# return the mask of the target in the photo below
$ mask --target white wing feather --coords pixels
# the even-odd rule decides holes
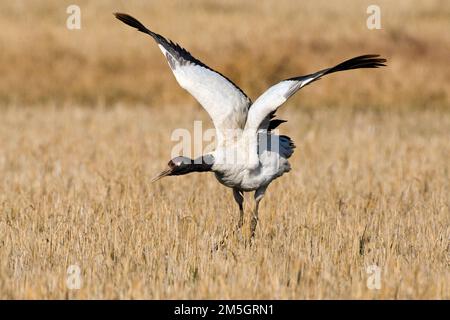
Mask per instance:
[[[182,60],[176,60],[165,48],[160,45],[160,49],[168,58],[168,62],[177,81],[181,87],[189,92],[204,108],[208,113],[212,120],[217,130],[221,133],[228,129],[243,129],[245,125],[248,110],[250,103],[250,99],[246,96],[233,84],[220,74],[204,66]],[[174,58],[171,62],[169,57]]]
[[[270,114],[278,109],[278,107],[288,100],[290,96],[302,87],[312,81],[313,79],[302,81],[285,80],[271,87],[262,94],[252,105],[249,111],[245,128],[251,130],[257,130],[263,122]]]

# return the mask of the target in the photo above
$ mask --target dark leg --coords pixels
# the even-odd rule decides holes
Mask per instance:
[[[242,191],[241,191],[237,189],[233,189],[233,195],[235,200],[238,204],[240,212],[238,223],[237,227],[238,229],[242,227],[243,223],[244,212],[243,207],[243,200],[244,200],[243,196]]]
[[[263,197],[265,193],[267,186],[265,186],[256,190],[255,193],[254,197],[255,199],[255,209],[251,220],[250,229],[250,235],[252,239],[254,237],[257,224],[258,220],[258,215],[259,203]]]

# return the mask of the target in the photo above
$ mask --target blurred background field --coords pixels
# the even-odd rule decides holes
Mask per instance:
[[[82,13],[81,31],[66,29],[67,7],[72,1],[22,1],[0,2],[0,298],[90,298],[329,299],[355,298],[372,299],[450,299],[450,70],[448,61],[450,45],[450,5],[449,1],[232,1],[77,1]],[[293,171],[272,183],[260,208],[260,219],[254,245],[246,246],[240,233],[233,233],[238,213],[230,190],[218,184],[212,174],[191,175],[150,183],[150,179],[167,164],[174,142],[169,138],[175,128],[193,129],[193,120],[204,120],[204,130],[212,125],[207,115],[189,94],[180,89],[158,48],[149,38],[120,23],[112,15],[116,10],[130,13],[154,30],[185,46],[197,58],[233,79],[253,100],[269,86],[284,78],[310,73],[364,53],[378,53],[388,59],[388,67],[376,70],[360,70],[331,75],[300,91],[279,110],[280,118],[289,120],[279,131],[292,137],[298,147],[290,160]],[[367,30],[367,8],[371,3],[380,5],[382,30]],[[70,290],[67,285],[67,267],[77,265],[81,268],[82,289]],[[373,265],[381,267],[381,290],[367,288],[367,267]],[[245,237],[253,204],[251,195],[246,195]]]
[[[142,104],[157,106],[193,102],[177,85],[158,49],[150,39],[118,22],[111,13],[118,11],[124,11],[136,16],[151,28],[187,48],[196,57],[231,78],[254,99],[270,85],[282,79],[309,73],[335,64],[353,56],[368,53],[379,53],[388,58],[389,68],[369,75],[365,72],[341,75],[335,80],[328,79],[308,89],[308,94],[298,95],[294,100],[304,106],[366,106],[391,109],[406,108],[449,108],[450,72],[448,60],[450,49],[450,3],[444,0],[416,1],[376,1],[381,9],[381,30],[367,30],[367,7],[374,1],[294,1],[290,0],[272,1],[105,1],[76,1],[81,8],[82,22],[81,30],[67,30],[66,25],[66,9],[70,1],[18,1],[0,3],[0,74],[0,105],[77,104],[85,105]]]

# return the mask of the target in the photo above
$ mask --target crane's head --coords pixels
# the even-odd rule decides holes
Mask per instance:
[[[152,179],[152,183],[164,177],[169,176],[173,176],[184,175],[193,172],[202,172],[211,171],[212,166],[214,157],[207,155],[194,159],[194,160],[187,157],[181,156],[176,157],[172,159],[168,162],[168,167],[159,174]]]

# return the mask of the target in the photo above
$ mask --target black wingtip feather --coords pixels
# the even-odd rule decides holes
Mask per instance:
[[[335,72],[354,69],[365,68],[376,68],[381,67],[386,65],[387,60],[383,58],[378,58],[381,57],[377,54],[369,54],[365,55],[359,56],[345,61],[327,70],[324,74],[327,74]]]
[[[387,59],[382,58],[377,54],[367,54],[352,58],[341,63],[333,67],[326,69],[321,70],[315,73],[304,76],[296,77],[291,78],[286,80],[304,81],[302,80],[308,79],[309,81],[308,83],[319,80],[324,75],[336,72],[355,69],[366,68],[377,68],[386,66]]]
[[[137,29],[142,32],[146,33],[150,33],[152,32],[143,25],[143,24],[133,17],[129,15],[124,13],[119,13],[118,12],[114,13],[114,15],[117,19],[128,25]]]

